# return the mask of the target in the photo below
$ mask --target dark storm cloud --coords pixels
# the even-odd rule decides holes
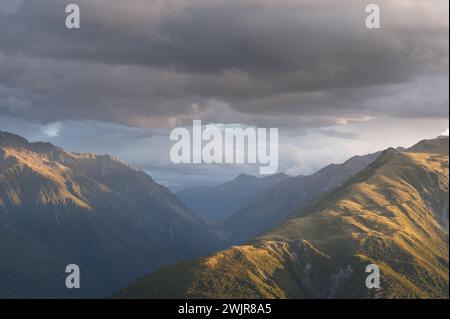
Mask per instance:
[[[0,113],[45,121],[92,119],[145,127],[181,125],[195,117],[214,122],[242,122],[283,127],[300,126],[327,126],[348,121],[364,121],[372,116],[447,117],[448,91],[443,88],[448,82],[448,1],[403,0],[393,1],[378,1],[382,10],[382,29],[369,31],[364,26],[365,15],[363,2],[354,0],[345,1],[243,0],[237,1],[213,0],[145,1],[79,0],[82,17],[81,30],[67,30],[64,26],[66,0],[0,0],[9,4],[0,8]]]

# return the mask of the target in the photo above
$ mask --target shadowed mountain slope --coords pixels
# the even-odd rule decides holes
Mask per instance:
[[[291,177],[283,173],[279,173],[271,176],[260,178],[244,174],[239,175],[233,180],[214,186],[199,186],[187,188],[176,193],[177,197],[204,220],[215,221],[228,217],[244,205],[258,193],[265,190],[271,186],[279,182],[290,178]]]
[[[216,242],[204,223],[182,204],[170,191],[154,182],[149,176],[105,155],[70,153],[49,143],[31,143],[16,135],[0,132],[0,297],[101,297],[115,290],[136,278],[167,264],[212,252],[217,247]],[[65,286],[65,266],[70,263],[78,264],[81,269],[81,289],[68,290]]]

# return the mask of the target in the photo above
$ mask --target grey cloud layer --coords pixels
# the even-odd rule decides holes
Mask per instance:
[[[78,0],[82,14],[82,28],[75,32],[64,28],[66,2],[53,0],[1,0],[9,5],[0,7],[0,113],[44,121],[75,119],[93,119],[143,127],[174,126],[199,118],[214,122],[246,122],[250,124],[265,123],[287,127],[296,125],[325,126],[352,120],[360,121],[375,116],[414,117],[447,117],[448,92],[444,87],[448,82],[448,1],[414,0],[378,1],[382,9],[382,30],[370,31],[364,27],[365,16],[363,2],[354,0],[342,1],[245,0],[177,1],[158,1]]]

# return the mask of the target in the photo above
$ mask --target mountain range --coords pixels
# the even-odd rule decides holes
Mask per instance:
[[[387,149],[365,168],[335,188],[305,205],[286,214],[286,219],[283,223],[246,243],[218,252],[207,257],[173,265],[141,278],[113,296],[117,298],[449,298],[449,257],[448,238],[449,212],[448,165],[449,141],[447,136],[436,139],[422,141],[406,150]],[[366,286],[367,265],[376,265],[380,270],[380,287],[371,289]]]
[[[151,177],[107,155],[97,155],[89,153],[72,153],[48,143],[30,143],[22,137],[0,131],[0,296],[9,298],[102,297],[111,293],[135,279],[162,266],[193,257],[204,255],[218,249],[219,244],[204,222],[178,200],[169,190],[153,181]],[[80,289],[68,290],[65,286],[65,266],[73,263],[79,265],[82,276]]]
[[[281,173],[261,178],[245,174],[238,175],[234,180],[213,186],[197,186],[184,189],[175,193],[178,198],[188,207],[194,211],[201,218],[208,221],[219,221],[227,218],[249,202],[255,195],[267,189],[271,186],[282,181],[290,178],[288,174]]]
[[[305,205],[316,198],[337,188],[347,180],[364,169],[375,160],[377,159],[381,152],[360,156],[355,156],[340,164],[331,164],[311,175],[302,175],[294,177],[286,178],[257,193],[240,208],[230,216],[222,221],[217,228],[219,236],[230,244],[237,244],[245,242],[254,237],[276,226],[285,220],[290,212]]]
[[[261,178],[242,174],[233,180],[213,187],[189,188],[175,195],[143,172],[133,168],[110,156],[87,153],[73,153],[48,143],[31,143],[19,136],[0,131],[0,298],[98,298],[113,294],[117,298],[448,298],[448,229],[449,225],[448,192],[448,137],[422,141],[408,149],[399,148],[352,158],[341,164],[332,164],[311,175],[291,177],[283,173]],[[81,269],[81,289],[67,289],[65,285],[65,266],[76,263]],[[381,271],[381,288],[370,290],[365,285],[365,267],[370,264],[378,265]]]

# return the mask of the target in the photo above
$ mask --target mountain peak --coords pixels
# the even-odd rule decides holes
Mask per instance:
[[[406,150],[409,152],[422,153],[432,153],[444,155],[448,155],[449,153],[449,137],[447,136],[440,136],[440,137],[433,139],[426,139],[419,142]]]
[[[238,181],[250,180],[254,180],[258,179],[257,177],[243,173],[241,174],[240,174],[233,180]]]
[[[29,144],[29,142],[24,138],[18,135],[11,133],[3,131],[0,131],[0,146],[21,146]]]
[[[19,148],[26,149],[30,150],[37,153],[48,153],[54,151],[65,152],[62,148],[58,147],[53,144],[46,142],[30,142],[25,138],[21,136],[8,132],[0,131],[0,146],[9,147],[19,149]]]

